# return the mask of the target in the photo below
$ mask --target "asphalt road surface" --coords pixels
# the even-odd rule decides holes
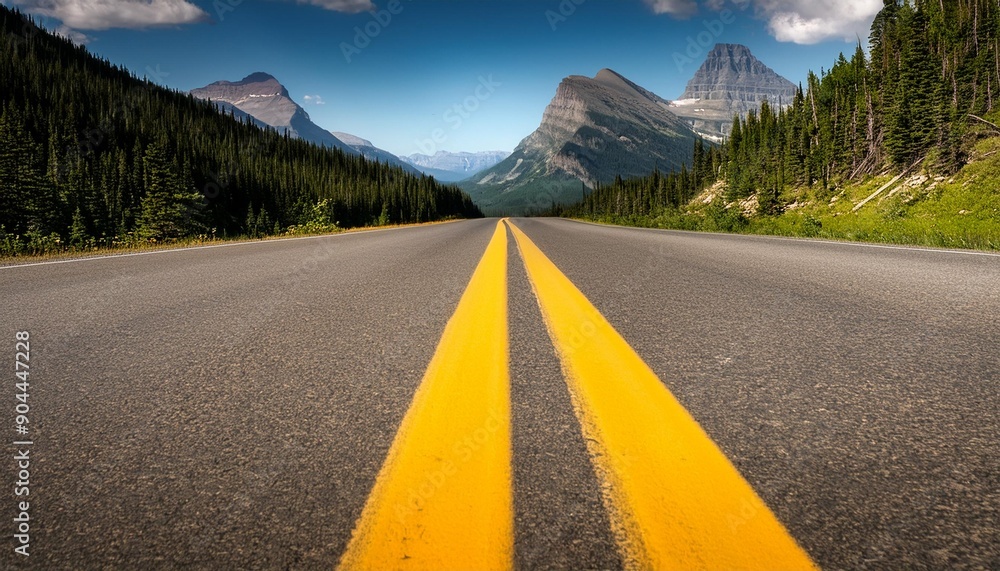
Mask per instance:
[[[442,440],[425,434],[476,409],[479,396],[456,396],[432,362],[457,354],[505,388],[482,434],[476,431],[446,483],[432,482],[410,511],[424,513],[459,497],[458,518],[488,507],[495,529],[484,553],[496,566],[535,569],[613,568],[654,562],[659,538],[642,522],[643,495],[717,476],[694,460],[631,486],[648,459],[619,456],[614,431],[631,431],[636,441],[661,428],[637,411],[633,421],[599,416],[606,399],[588,400],[586,372],[571,360],[597,358],[587,347],[577,355],[557,338],[563,290],[545,301],[539,267],[526,266],[527,238],[596,310],[597,327],[583,326],[583,344],[601,338],[603,319],[624,341],[618,349],[631,360],[621,371],[649,369],[652,395],[683,406],[663,420],[700,426],[732,487],[748,484],[760,502],[732,514],[690,513],[698,492],[678,501],[677,514],[657,508],[668,525],[727,525],[732,535],[771,520],[766,537],[781,535],[822,569],[1000,569],[1000,255],[606,227],[561,220],[514,219],[512,228],[489,219],[402,229],[0,268],[0,329],[9,362],[0,394],[7,461],[0,462],[0,479],[9,487],[0,506],[0,567],[33,569],[333,569],[342,563],[361,566],[368,536],[399,542],[405,551],[424,539],[406,534],[405,513],[378,533],[377,511],[407,467],[407,452]],[[30,334],[30,406],[17,434],[16,332]],[[482,309],[504,298],[509,356],[505,370],[489,365],[503,321]],[[21,505],[28,500],[28,557],[15,553]],[[487,478],[462,478],[484,454],[494,450]],[[749,558],[741,567],[767,569],[769,560]],[[19,487],[20,462],[27,464],[31,483]],[[462,560],[444,559],[424,565],[456,566]],[[476,374],[455,377],[479,388]],[[437,523],[421,523],[430,538]]]

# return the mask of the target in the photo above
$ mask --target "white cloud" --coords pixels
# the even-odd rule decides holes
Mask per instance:
[[[208,14],[197,6],[185,0],[13,0],[14,4],[19,6],[27,12],[53,18],[62,22],[65,30],[104,30],[112,28],[143,28],[194,23],[210,20]]]
[[[678,18],[686,18],[698,12],[699,3],[711,12],[717,12],[725,8],[740,14],[752,6],[753,16],[767,23],[768,31],[779,41],[801,44],[812,44],[829,40],[853,41],[859,36],[863,41],[868,37],[872,20],[883,6],[883,0],[841,0],[834,2],[827,0],[700,0],[644,0],[658,14],[668,14]]]
[[[883,6],[882,0],[844,0],[834,3],[823,0],[755,0],[757,13],[768,22],[769,31],[777,40],[799,44],[812,44],[827,40],[839,40],[852,41],[860,37],[864,43],[869,34],[871,24],[875,16]]]
[[[309,4],[333,11],[351,13],[351,14],[376,10],[374,3],[370,0],[295,0],[300,4]]]
[[[687,18],[692,16],[698,12],[698,6],[696,0],[645,0],[647,4],[651,7],[656,14],[668,14],[680,18]]]
[[[305,95],[303,99],[308,104],[321,105],[325,105],[326,103],[320,95]]]

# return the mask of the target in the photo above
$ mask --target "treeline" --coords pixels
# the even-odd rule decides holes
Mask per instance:
[[[886,0],[883,8],[874,20],[869,40],[870,56],[859,46],[850,60],[842,55],[830,70],[811,75],[788,107],[777,109],[764,102],[758,112],[735,118],[730,136],[712,158],[717,169],[709,176],[675,173],[690,198],[717,176],[726,181],[726,199],[733,201],[756,195],[761,214],[778,214],[783,210],[782,195],[786,189],[810,187],[826,194],[840,183],[888,171],[903,172],[919,163],[947,175],[963,167],[972,127],[1000,103],[1000,3],[996,0]],[[660,205],[674,203],[659,189],[649,200],[653,188],[671,187],[665,178],[655,173],[651,178],[620,183],[596,191],[581,207],[589,215],[653,214]]]
[[[682,165],[681,170],[666,174],[655,171],[651,176],[624,180],[618,176],[613,184],[597,186],[580,204],[566,209],[557,206],[549,214],[560,215],[565,214],[595,218],[604,217],[630,217],[645,216],[668,209],[676,209],[687,203],[704,188],[716,181],[716,175],[725,161],[721,148],[706,145],[703,141],[697,140],[694,148],[692,168]]]
[[[758,193],[764,214],[779,210],[778,196],[785,186],[820,186],[825,190],[839,181],[855,179],[889,169],[902,172],[920,161],[943,173],[953,173],[965,164],[965,144],[970,122],[993,111],[1000,98],[1000,5],[997,0],[917,1],[900,3],[888,0],[874,21],[870,37],[870,58],[859,46],[850,61],[842,55],[829,72],[809,76],[807,90],[800,89],[791,106],[777,111],[764,104],[759,112],[734,122],[732,134],[726,144],[727,161],[725,171],[729,197],[735,199]]]
[[[43,30],[21,14],[0,5],[0,249],[6,254],[153,240],[161,241],[196,236],[265,235],[299,229],[317,230],[378,224],[421,222],[450,217],[475,217],[483,214],[458,188],[337,150],[326,149],[222,115],[211,104],[140,79],[124,69],[90,55],[85,49]]]

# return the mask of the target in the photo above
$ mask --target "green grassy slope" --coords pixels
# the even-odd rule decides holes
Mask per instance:
[[[867,180],[827,190],[818,188],[786,190],[781,199],[787,206],[781,215],[765,216],[756,214],[755,197],[742,203],[724,203],[720,197],[724,187],[717,185],[696,198],[682,210],[664,210],[654,216],[636,217],[600,217],[598,221],[636,226],[823,238],[828,239],[990,250],[1000,250],[1000,136],[979,141],[972,149],[969,163],[954,176],[944,177],[917,168],[854,212],[855,207],[893,179],[892,175],[873,177]]]

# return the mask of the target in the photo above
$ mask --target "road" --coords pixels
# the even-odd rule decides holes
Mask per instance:
[[[325,569],[372,566],[567,569],[639,566],[854,569],[1000,569],[1000,255],[619,228],[548,219],[489,219],[393,230],[0,268],[1,322],[12,362],[17,331],[30,332],[29,434],[16,435],[14,366],[0,396],[9,456],[0,471],[10,490],[0,507],[7,547],[0,550],[0,567],[34,569]],[[14,554],[18,502],[30,499],[30,557]],[[18,452],[30,454],[30,495],[14,497]]]

